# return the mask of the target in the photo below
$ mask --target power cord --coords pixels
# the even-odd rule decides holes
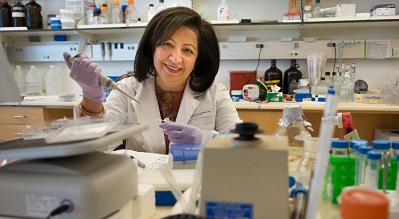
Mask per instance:
[[[52,211],[50,212],[49,217],[48,215],[46,219],[50,219],[54,216],[59,215],[69,210],[72,207],[68,204],[64,204],[56,208]]]
[[[263,46],[261,43],[262,47],[261,45],[260,48],[259,52],[257,65],[254,71],[255,75],[257,72],[257,70],[259,66],[260,62],[261,51],[262,51]],[[250,81],[252,77],[249,77],[247,81],[246,80],[246,84],[249,84],[249,80]]]

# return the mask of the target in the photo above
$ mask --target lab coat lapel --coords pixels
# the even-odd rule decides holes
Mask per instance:
[[[182,100],[176,120],[176,122],[180,123],[187,124],[196,109],[199,104],[199,101],[195,98],[198,96],[202,94],[203,93],[197,93],[191,90],[188,83],[187,84],[185,88]]]
[[[150,130],[146,130],[142,132],[144,138],[148,145],[154,153],[165,153],[165,147],[159,148],[155,147],[159,145],[164,145],[164,135],[162,131],[159,127],[160,121],[160,114],[156,96],[155,91],[154,81],[152,77],[140,83],[135,83],[135,89],[137,92],[136,98],[141,101],[144,105],[138,103],[134,101],[131,101],[136,111],[138,122],[149,125]]]

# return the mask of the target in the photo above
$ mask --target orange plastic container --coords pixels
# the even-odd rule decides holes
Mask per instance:
[[[243,86],[247,84],[255,84],[257,73],[258,72],[252,71],[229,71],[230,73],[230,90],[242,90]]]

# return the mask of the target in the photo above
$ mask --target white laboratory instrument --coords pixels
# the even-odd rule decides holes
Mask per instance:
[[[252,123],[237,124],[235,132],[239,133],[239,137],[232,135],[220,135],[213,138],[205,147],[203,151],[203,160],[201,197],[200,212],[202,217],[207,218],[289,218],[288,187],[288,164],[287,160],[288,140],[286,136],[254,136],[258,132],[257,125]]]
[[[142,209],[152,209],[152,214],[155,210],[155,192],[153,187],[142,187],[138,186],[137,168],[134,162],[126,156],[113,154],[107,154],[95,150],[102,147],[119,141],[148,128],[145,124],[132,124],[124,129],[107,135],[103,137],[89,140],[48,144],[42,139],[26,140],[18,139],[0,143],[0,159],[21,159],[0,168],[0,217],[11,218],[48,218],[55,209],[60,210],[59,218],[99,219],[104,218],[112,219],[121,218],[147,218],[142,215],[152,215]]]

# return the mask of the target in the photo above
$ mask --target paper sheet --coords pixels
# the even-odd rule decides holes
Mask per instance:
[[[166,164],[170,167],[172,167],[173,163],[172,164],[172,159],[169,158],[169,155],[160,154],[144,152],[139,152],[131,150],[127,150],[124,149],[120,150],[114,151],[110,154],[119,154],[128,156],[132,156],[146,165],[143,169],[138,166],[138,174],[140,174],[147,170],[156,170],[162,164]],[[132,160],[133,162],[137,162],[133,159]]]

